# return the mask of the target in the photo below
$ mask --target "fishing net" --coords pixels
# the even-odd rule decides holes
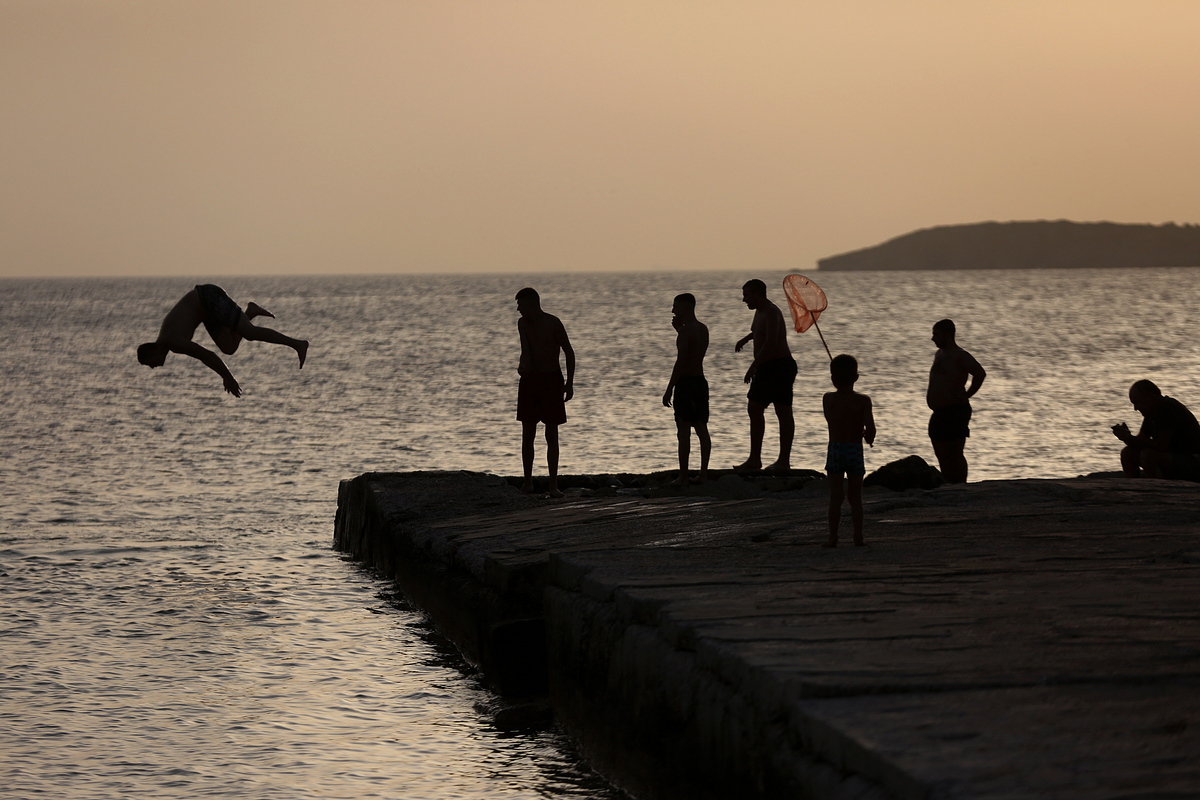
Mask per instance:
[[[814,325],[822,312],[827,309],[828,303],[825,293],[814,283],[802,275],[794,274],[784,278],[783,286],[788,301],[796,332],[800,333],[804,332]]]

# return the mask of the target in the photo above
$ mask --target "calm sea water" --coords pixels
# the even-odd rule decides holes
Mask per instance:
[[[740,302],[741,272],[557,276],[328,277],[0,282],[0,453],[0,757],[0,796],[82,798],[177,797],[352,798],[616,797],[554,732],[505,734],[473,707],[490,698],[450,649],[380,580],[330,550],[337,481],[370,470],[465,469],[514,474],[520,470],[514,406],[518,351],[514,292],[526,283],[540,288],[545,309],[562,316],[579,356],[576,392],[563,433],[563,472],[651,471],[674,463],[672,414],[659,403],[673,358],[672,295],[691,290],[713,337],[709,358],[715,466],[732,465],[746,457],[745,354],[733,354],[733,342],[748,330],[751,314]],[[1124,396],[1130,382],[1147,376],[1194,408],[1200,408],[1200,356],[1191,318],[1200,270],[812,274],[831,298],[820,326],[832,350],[860,357],[862,390],[874,398],[880,432],[869,468],[916,452],[930,460],[923,387],[934,350],[928,328],[942,316],[956,319],[960,341],[988,370],[967,449],[972,479],[1067,476],[1116,468],[1118,444],[1107,430],[1117,420],[1137,421]],[[288,348],[250,342],[226,360],[246,391],[240,400],[225,395],[215,373],[179,355],[153,373],[134,362],[135,344],[153,338],[162,315],[194,282],[218,281],[240,302],[254,299],[278,315],[264,323],[313,342],[304,371]],[[798,362],[796,467],[821,468],[825,438],[819,400],[827,385],[827,357],[814,330],[791,339]],[[784,273],[758,275],[778,287]]]

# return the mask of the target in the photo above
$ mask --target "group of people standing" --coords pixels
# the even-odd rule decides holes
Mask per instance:
[[[522,424],[523,491],[531,491],[537,424],[544,424],[550,496],[562,496],[556,480],[559,458],[558,426],[566,421],[565,404],[573,395],[575,356],[562,321],[542,309],[537,291],[527,287],[516,294],[521,351],[517,417]],[[797,366],[787,342],[787,326],[782,310],[769,299],[764,281],[753,279],[742,286],[742,300],[754,313],[750,332],[733,346],[736,353],[752,342],[753,358],[743,379],[749,385],[747,409],[750,422],[750,452],[747,460],[733,469],[738,472],[761,472],[767,407],[774,406],[779,428],[779,455],[766,471],[788,471],[795,428],[792,406]],[[849,498],[856,545],[862,545],[862,485],[865,473],[862,444],[873,445],[876,433],[870,397],[853,391],[858,377],[857,360],[846,354],[831,359],[831,380],[836,390],[823,395],[823,410],[829,429],[826,469],[830,482],[829,539],[825,546],[836,547],[843,500]],[[702,365],[709,345],[709,329],[696,318],[696,297],[686,293],[675,296],[672,307],[677,356],[661,402],[674,409],[678,440],[680,485],[707,481],[712,441],[708,430],[709,389]],[[934,325],[932,339],[938,348],[930,374],[926,398],[931,411],[929,435],[942,472],[947,482],[965,482],[969,471],[964,452],[971,415],[970,399],[980,388],[987,374],[977,360],[956,343],[954,322],[945,318]],[[690,474],[691,439],[693,430],[700,445],[700,472]],[[562,352],[567,370],[565,380],[558,360]]]
[[[537,290],[526,287],[516,294],[521,349],[517,417],[522,424],[523,491],[531,492],[537,425],[544,425],[550,496],[558,497],[559,426],[566,421],[565,403],[573,397],[575,354],[561,319],[542,310]],[[149,368],[161,367],[170,351],[196,358],[221,376],[226,392],[240,397],[241,387],[218,355],[191,340],[202,323],[222,353],[233,354],[244,339],[279,344],[294,348],[302,369],[310,343],[253,323],[254,318],[275,316],[251,301],[243,311],[220,287],[205,283],[187,292],[164,317],[157,339],[138,346],[137,359]],[[779,455],[766,471],[788,471],[795,428],[792,405],[797,366],[787,343],[787,326],[782,311],[767,297],[766,284],[755,278],[742,286],[742,300],[754,313],[750,332],[733,346],[737,353],[753,341],[753,359],[745,374],[750,425],[750,454],[734,471],[761,471],[766,409],[773,405],[779,426]],[[830,489],[828,547],[836,547],[843,499],[849,497],[856,546],[862,544],[863,441],[872,446],[876,433],[870,397],[854,391],[859,365],[851,355],[832,358],[829,372],[835,389],[822,397],[829,433],[826,466]],[[1181,402],[1165,395],[1152,381],[1140,380],[1131,385],[1128,398],[1144,419],[1137,435],[1124,422],[1113,426],[1113,434],[1124,443],[1120,461],[1125,475],[1200,481],[1200,423]],[[675,296],[672,307],[677,356],[661,402],[674,410],[678,438],[679,484],[702,483],[707,479],[712,446],[708,429],[709,389],[702,365],[709,345],[709,329],[696,318],[696,299],[691,293]],[[931,412],[928,433],[943,476],[950,483],[966,482],[969,470],[964,451],[972,412],[970,398],[978,392],[987,374],[976,359],[957,344],[954,322],[946,318],[932,325],[932,342],[937,346],[925,396]],[[689,470],[692,431],[700,443],[700,470],[694,477]],[[560,367],[560,353],[566,365],[565,378]]]

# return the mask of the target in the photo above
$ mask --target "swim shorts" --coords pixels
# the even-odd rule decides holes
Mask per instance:
[[[951,441],[970,437],[969,424],[972,414],[972,409],[969,403],[963,403],[934,410],[931,416],[928,427],[928,434],[931,441]]]
[[[565,383],[561,372],[529,373],[521,377],[519,382],[517,406],[517,419],[521,421],[540,422],[549,425],[560,425],[566,422],[564,394]]]
[[[794,359],[789,356],[768,361],[760,365],[753,378],[747,396],[750,401],[766,405],[774,403],[778,406],[791,406],[793,398],[793,385],[798,370]]]
[[[707,423],[709,418],[709,387],[706,379],[702,376],[683,376],[677,380],[673,393],[672,404],[674,411],[674,416],[677,421],[693,424]]]
[[[830,442],[827,451],[827,458],[825,469],[827,473],[843,472],[848,475],[860,476],[865,474],[865,466],[862,443],[846,443]]]
[[[237,332],[243,312],[219,286],[207,284],[195,286],[195,290],[200,300],[205,312],[203,323],[211,338],[216,340],[222,329],[228,329]]]

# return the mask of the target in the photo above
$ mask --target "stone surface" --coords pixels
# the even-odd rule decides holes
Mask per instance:
[[[384,564],[388,553],[420,554],[421,571],[437,566],[497,608],[488,625],[537,641],[536,619],[542,624],[554,711],[602,769],[644,797],[789,796],[975,798],[1028,797],[1187,797],[1200,788],[1200,485],[1098,476],[1066,480],[1006,481],[866,495],[866,548],[824,549],[826,497],[806,480],[799,489],[767,489],[752,477],[726,500],[704,495],[705,486],[671,497],[605,494],[612,486],[602,480],[561,501],[522,495],[493,475],[433,474],[366,476],[339,502],[338,546]],[[361,504],[369,496],[375,507],[373,532],[364,534]]]

